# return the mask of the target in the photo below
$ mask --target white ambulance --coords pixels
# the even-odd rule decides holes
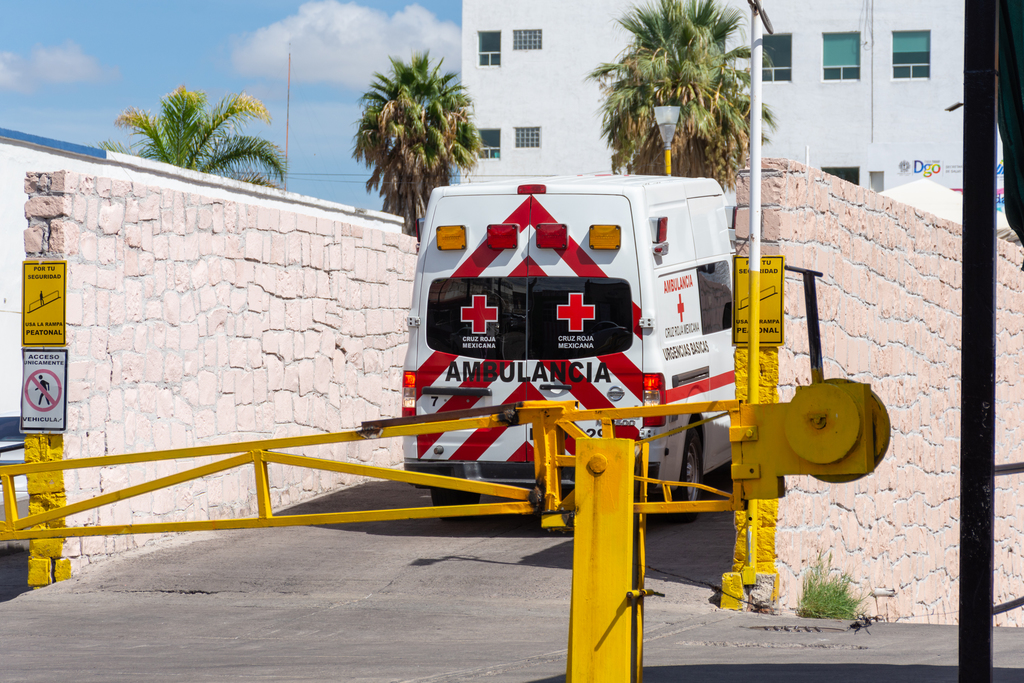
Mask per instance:
[[[424,415],[531,400],[574,400],[587,409],[735,398],[732,334],[731,245],[722,190],[714,180],[651,176],[586,175],[511,182],[465,184],[434,189],[420,229],[420,246],[410,318],[410,340],[403,375],[403,416]],[[520,426],[405,437],[406,470],[534,487],[535,483],[530,427]],[[651,477],[701,483],[704,474],[730,460],[726,417],[651,443]],[[646,438],[704,417],[695,415],[623,421],[614,427],[617,438]],[[435,506],[475,502],[479,495],[432,488]],[[579,424],[591,436],[601,436],[600,422]],[[567,438],[566,450],[573,453],[574,442]]]

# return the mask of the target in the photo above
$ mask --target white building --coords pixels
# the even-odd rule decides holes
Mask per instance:
[[[952,189],[962,188],[962,110],[945,111],[963,98],[963,2],[911,0],[876,2],[762,0],[776,34],[766,37],[765,48],[773,54],[775,69],[765,70],[764,101],[774,112],[778,124],[763,152],[764,157],[784,157],[812,164],[879,192],[926,176]],[[591,0],[583,1],[520,0],[510,4],[493,0],[463,0],[462,78],[475,102],[475,119],[488,146],[473,178],[479,180],[503,176],[560,174],[609,170],[610,152],[600,136],[602,98],[598,84],[586,78],[601,62],[614,62],[627,43],[627,33],[615,22],[635,3],[630,0]],[[744,41],[749,41],[749,7],[746,0],[724,0],[744,14]]]

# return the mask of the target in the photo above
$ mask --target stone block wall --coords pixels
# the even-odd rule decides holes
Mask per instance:
[[[64,440],[64,459],[156,450],[335,431],[357,427],[362,420],[400,416],[400,376],[408,336],[406,318],[411,302],[416,239],[313,215],[302,205],[292,212],[264,206],[244,195],[237,201],[65,171],[27,174],[25,257],[68,260],[67,314],[69,359],[68,428]],[[68,525],[120,524],[203,519],[255,514],[254,480],[251,466],[140,496],[68,518]],[[65,479],[68,503],[210,462],[206,460],[67,471]],[[270,465],[273,505],[288,505],[353,481],[347,475]],[[295,453],[395,467],[402,459],[400,439],[298,449]],[[142,536],[115,536],[66,540],[63,554],[72,561],[72,569],[150,540]]]
[[[788,495],[780,501],[777,546],[783,606],[795,608],[800,592],[800,575],[821,553],[832,555],[833,565],[850,575],[865,594],[878,587],[896,590],[895,598],[869,599],[865,607],[886,617],[923,623],[956,623],[958,613],[961,325],[961,227],[793,161],[765,159],[762,196],[764,253],[783,253],[787,264],[824,272],[817,287],[826,376],[870,382],[888,409],[892,422],[892,439],[887,456],[874,473],[852,484],[830,485],[809,477],[787,477]],[[1024,384],[1021,367],[1024,338],[1024,278],[1020,246],[1000,241],[998,251],[997,463],[1021,461]],[[1024,536],[1024,475],[996,477],[995,603],[1024,596],[1024,565],[1020,549]],[[786,285],[786,345],[779,353],[781,399],[791,400],[795,386],[810,383],[804,303],[800,279],[788,278]],[[1024,626],[1024,612],[1020,609],[996,617],[996,624]],[[737,218],[737,238],[746,238],[747,219],[743,210]],[[739,187],[740,203],[747,203],[749,174]]]

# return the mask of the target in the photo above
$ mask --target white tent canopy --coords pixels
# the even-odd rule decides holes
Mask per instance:
[[[963,201],[961,193],[947,188],[929,179],[921,179],[880,193],[881,195],[952,221],[962,224]],[[1009,225],[1003,212],[997,210],[997,234],[1000,238],[1015,242],[1020,241]]]

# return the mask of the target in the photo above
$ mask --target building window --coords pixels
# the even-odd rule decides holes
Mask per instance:
[[[528,128],[515,128],[515,144],[516,148],[540,148],[540,127],[530,127]]]
[[[513,30],[513,50],[538,50],[542,49],[542,30]]]
[[[500,129],[480,129],[479,132],[481,137],[482,143],[479,155],[481,159],[500,159]]]
[[[823,33],[823,80],[858,80],[860,67],[860,32],[850,33]]]
[[[840,178],[855,185],[859,185],[859,167],[822,167],[822,171]]]
[[[762,81],[791,81],[792,62],[791,47],[792,35],[764,35],[763,40],[763,50],[770,60],[771,66],[763,68]]]
[[[869,182],[871,190],[877,193],[883,192],[885,188],[884,175],[884,171],[878,171],[876,172],[869,172]]]
[[[930,75],[930,31],[913,31],[897,32],[893,31],[893,79],[927,79]]]
[[[501,62],[501,35],[500,31],[483,31],[478,33],[479,45],[479,66],[500,66]]]

